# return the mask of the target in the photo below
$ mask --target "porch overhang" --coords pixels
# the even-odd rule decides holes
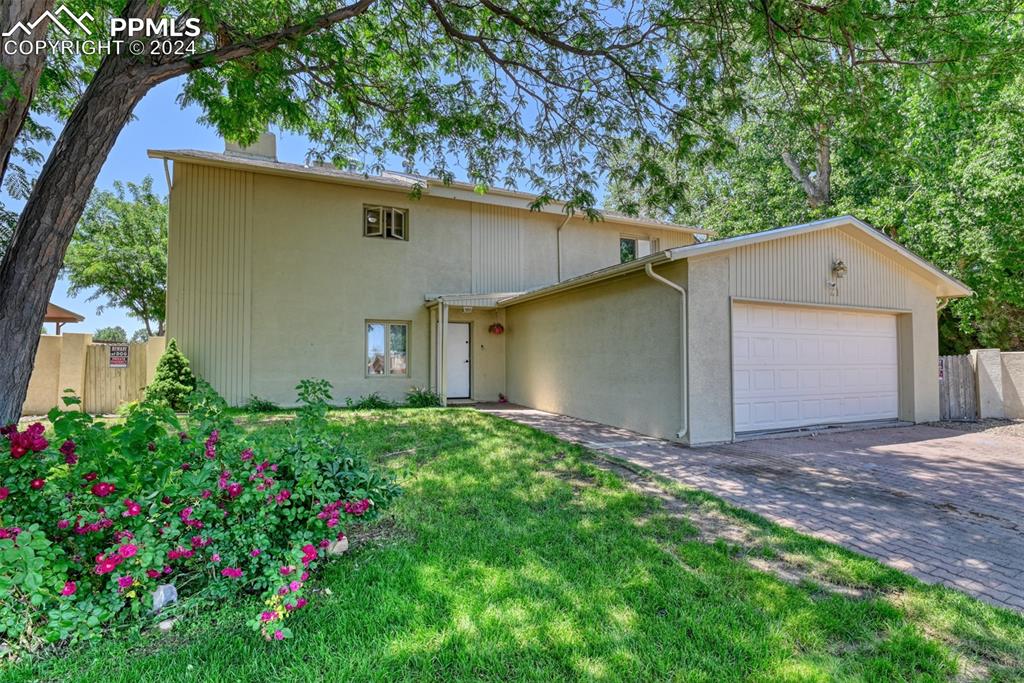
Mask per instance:
[[[428,308],[430,323],[431,370],[429,374],[431,389],[438,395],[443,406],[448,406],[447,366],[448,358],[448,333],[449,311],[453,306],[458,311],[469,312],[473,310],[497,310],[500,301],[518,296],[522,292],[504,292],[502,293],[470,293],[426,294],[424,305]]]

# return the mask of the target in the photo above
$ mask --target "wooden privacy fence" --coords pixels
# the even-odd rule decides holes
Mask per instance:
[[[110,358],[112,344],[91,344],[86,348],[84,410],[89,413],[98,414],[114,413],[124,403],[140,399],[147,384],[146,344],[134,344],[122,345],[128,347],[128,367],[112,367]]]
[[[940,416],[942,420],[975,420],[978,416],[978,394],[975,367],[969,355],[939,356],[939,390]]]
[[[113,413],[124,403],[141,399],[146,386],[152,380],[157,362],[164,350],[164,339],[156,336],[144,343],[115,345],[92,342],[91,335],[67,333],[61,335],[45,335],[41,338],[25,402],[22,409],[22,415],[44,415],[54,407],[64,408],[62,399],[66,389],[71,389],[82,401],[82,409],[93,414]]]

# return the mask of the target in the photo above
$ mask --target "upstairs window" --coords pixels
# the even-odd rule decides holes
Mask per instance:
[[[363,206],[364,216],[364,237],[370,237],[408,241],[408,211],[404,209],[384,206],[367,206]]]
[[[620,236],[620,263],[624,263],[648,256],[652,253],[653,244],[652,240],[628,236]]]

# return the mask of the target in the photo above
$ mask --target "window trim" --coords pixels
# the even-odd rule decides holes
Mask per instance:
[[[364,237],[398,241],[409,241],[409,208],[374,204],[363,204],[362,209],[363,233]],[[370,232],[368,228],[367,216],[370,211],[377,211],[379,232]],[[400,236],[396,236],[394,216],[399,214],[402,218]]]
[[[647,235],[643,235],[620,233],[619,238],[619,247],[620,263],[625,263],[638,260],[655,253],[659,250],[660,246],[657,238]],[[629,261],[622,261],[622,243],[630,240],[633,244],[634,257]],[[640,255],[640,242],[647,242],[649,249],[648,255]]]
[[[619,234],[619,256],[620,260],[619,263],[628,263],[637,260],[639,238],[633,235]],[[629,241],[633,243],[633,251],[634,255],[633,258],[627,261],[622,259],[623,242]]]
[[[412,320],[396,320],[371,318],[364,321],[364,352],[363,357],[364,377],[368,379],[408,379],[411,375],[411,350]],[[372,324],[384,325],[384,348],[385,370],[384,374],[372,374],[369,369],[369,326]],[[395,374],[391,372],[391,338],[390,329],[392,325],[402,325],[406,327],[406,362],[404,374]]]

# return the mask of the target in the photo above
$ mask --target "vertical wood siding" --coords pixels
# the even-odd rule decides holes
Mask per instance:
[[[472,291],[476,293],[520,291],[523,286],[522,248],[520,230],[519,209],[472,205]]]
[[[94,414],[105,414],[114,413],[123,403],[142,399],[147,380],[146,344],[129,344],[129,362],[127,368],[110,368],[110,346],[105,344],[90,344],[86,350],[83,408],[86,412]]]
[[[251,312],[251,253],[253,178],[250,173],[175,162],[170,211],[168,294],[168,337],[176,338],[196,374],[212,384],[231,405],[245,402],[250,392]]]
[[[917,282],[906,266],[888,257],[841,230],[820,230],[812,233],[736,248],[732,270],[732,294],[737,297],[829,305],[843,305],[899,309],[909,308],[907,288]],[[834,295],[826,283],[832,279],[831,267],[833,259],[843,259],[848,269],[846,277],[839,279]]]

